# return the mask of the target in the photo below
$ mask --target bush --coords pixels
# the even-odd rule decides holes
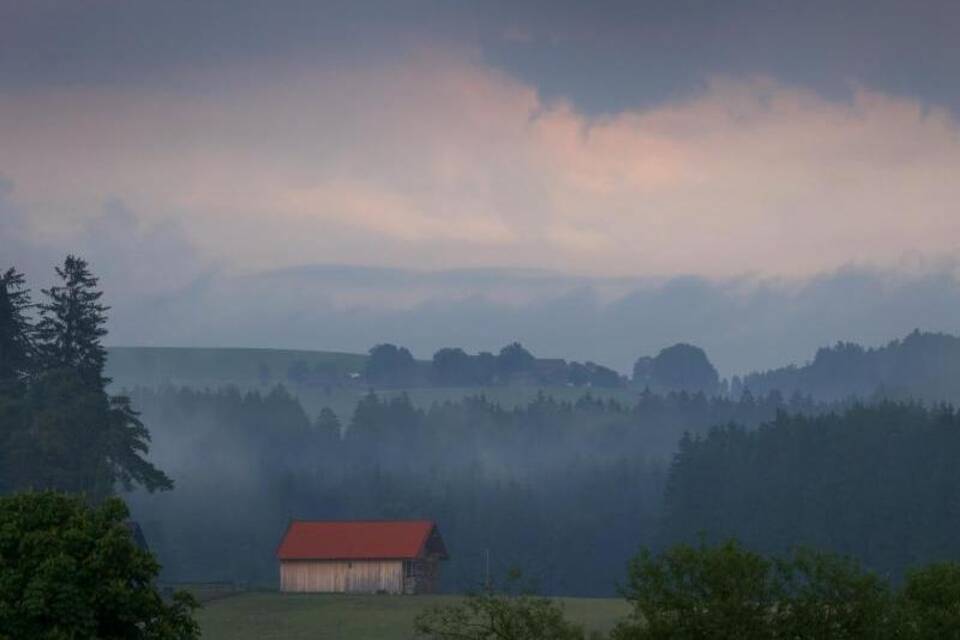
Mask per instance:
[[[125,523],[129,513],[121,500],[112,497],[96,507],[89,507],[81,498],[53,492],[31,492],[0,498],[0,638],[28,638],[32,640],[95,639],[102,640],[193,640],[199,637],[199,630],[191,615],[197,603],[186,593],[176,593],[170,603],[164,602],[153,582],[160,568],[152,555],[136,546]]]
[[[931,638],[954,639],[960,638],[960,563],[939,563],[910,571],[898,599],[899,628],[897,637],[909,640]]]
[[[461,604],[431,607],[417,616],[414,624],[417,635],[432,640],[583,640],[585,636],[583,628],[565,619],[562,605],[556,601],[527,593],[513,594],[489,590],[469,595]]]
[[[801,549],[785,559],[770,559],[745,549],[733,540],[716,546],[701,544],[697,547],[679,544],[658,557],[645,550],[630,562],[624,595],[633,606],[632,614],[613,631],[615,640],[677,640],[740,639],[747,640],[888,638],[893,627],[893,601],[888,588],[877,576],[862,571],[854,561]]]

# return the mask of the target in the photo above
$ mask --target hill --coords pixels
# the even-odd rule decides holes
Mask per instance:
[[[749,389],[751,393],[763,395],[775,390],[788,397],[795,394],[808,395],[822,401],[832,401],[853,396],[868,397],[877,394],[894,398],[913,398],[933,402],[960,402],[960,337],[948,334],[921,332],[916,330],[901,340],[896,340],[877,348],[866,348],[856,343],[840,342],[833,346],[819,349],[812,361],[802,366],[792,365],[768,371],[748,374],[741,381],[735,380],[731,390]]]
[[[121,347],[109,347],[106,373],[118,387],[151,386],[170,384],[197,387],[214,387],[233,384],[242,388],[264,386],[286,381],[288,373],[295,363],[302,362],[312,370],[328,370],[342,375],[362,371],[367,356],[362,354],[301,350],[238,348]]]

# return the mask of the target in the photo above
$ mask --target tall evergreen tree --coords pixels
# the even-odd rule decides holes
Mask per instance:
[[[92,275],[85,260],[70,255],[56,271],[63,284],[41,291],[48,300],[40,304],[41,318],[37,331],[45,367],[49,369],[68,368],[76,370],[82,380],[92,388],[103,389],[109,381],[103,374],[106,361],[106,351],[100,341],[107,332],[105,328],[109,307],[99,303],[103,293],[97,289],[98,279]]]
[[[101,342],[105,330],[107,306],[100,303],[102,292],[97,289],[98,279],[92,275],[85,260],[69,255],[57,272],[63,284],[42,291],[47,300],[40,304],[41,318],[36,331],[40,366],[25,398],[26,427],[10,442],[19,453],[8,467],[13,488],[54,489],[84,493],[96,499],[110,495],[118,483],[127,489],[136,483],[150,491],[172,488],[172,480],[146,460],[150,435],[126,396],[108,396],[106,389],[109,379],[104,376],[106,351]]]
[[[21,381],[29,371],[32,348],[32,336],[33,328],[27,315],[32,306],[30,292],[25,286],[25,277],[12,267],[0,275],[0,392]]]

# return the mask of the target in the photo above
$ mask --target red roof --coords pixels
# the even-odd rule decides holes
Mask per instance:
[[[281,560],[333,560],[386,559],[413,559],[419,556],[435,526],[435,522],[424,520],[412,521],[292,521],[289,526],[277,550],[277,557]]]

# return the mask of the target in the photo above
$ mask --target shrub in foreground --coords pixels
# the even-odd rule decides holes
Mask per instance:
[[[129,513],[121,500],[112,498],[93,508],[80,497],[53,492],[30,492],[0,498],[0,638],[44,640],[86,639],[111,640],[196,640],[200,632],[191,615],[197,603],[186,593],[177,593],[169,603],[163,600],[153,583],[160,568],[152,555],[136,546],[125,523]]]
[[[555,600],[536,596],[527,592],[516,594],[487,590],[470,594],[459,604],[432,607],[417,616],[414,625],[418,636],[432,640],[584,640],[585,634],[582,627],[565,619],[562,605]]]
[[[632,614],[613,631],[615,640],[661,640],[740,639],[744,640],[882,638],[892,627],[892,598],[888,586],[873,574],[862,571],[854,561],[800,549],[786,558],[769,558],[748,550],[732,540],[719,545],[678,545],[657,556],[645,550],[630,562],[624,595],[633,608]]]

